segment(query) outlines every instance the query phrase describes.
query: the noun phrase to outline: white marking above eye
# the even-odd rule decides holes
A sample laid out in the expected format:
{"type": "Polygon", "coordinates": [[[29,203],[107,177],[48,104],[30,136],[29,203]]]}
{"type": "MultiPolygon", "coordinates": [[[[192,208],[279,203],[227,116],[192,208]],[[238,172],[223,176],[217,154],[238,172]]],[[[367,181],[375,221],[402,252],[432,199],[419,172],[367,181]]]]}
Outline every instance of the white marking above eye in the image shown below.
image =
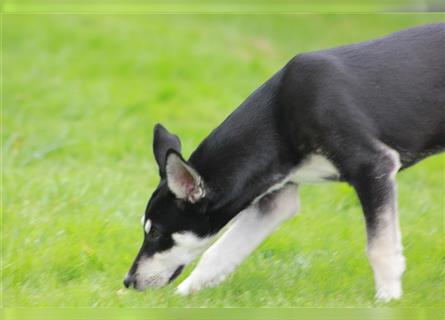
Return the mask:
{"type": "Polygon", "coordinates": [[[149,220],[147,220],[144,227],[145,232],[148,234],[151,228],[151,221],[149,220]]]}

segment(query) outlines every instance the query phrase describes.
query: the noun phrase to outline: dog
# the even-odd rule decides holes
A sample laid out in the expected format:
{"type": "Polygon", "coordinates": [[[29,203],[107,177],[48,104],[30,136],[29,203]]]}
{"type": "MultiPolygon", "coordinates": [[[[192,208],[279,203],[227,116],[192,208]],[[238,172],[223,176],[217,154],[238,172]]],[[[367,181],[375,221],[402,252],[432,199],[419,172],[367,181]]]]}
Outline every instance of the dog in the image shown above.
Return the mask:
{"type": "Polygon", "coordinates": [[[227,119],[204,139],[187,161],[182,157],[180,139],[159,124],[154,127],[153,151],[159,170],[160,182],[148,202],[142,221],[145,236],[141,247],[124,281],[125,286],[142,290],[148,287],[161,287],[173,281],[187,264],[204,252],[195,269],[177,288],[177,294],[186,295],[207,287],[213,287],[222,281],[281,223],[295,214],[299,207],[297,192],[298,184],[329,181],[345,181],[355,189],[363,209],[367,235],[366,252],[374,274],[377,299],[383,301],[400,298],[402,294],[401,278],[405,269],[396,199],[396,173],[427,157],[445,149],[445,24],[432,24],[400,31],[380,39],[297,55],[246,99],[227,119]],[[227,229],[215,242],[216,234],[227,225],[227,229]]]}

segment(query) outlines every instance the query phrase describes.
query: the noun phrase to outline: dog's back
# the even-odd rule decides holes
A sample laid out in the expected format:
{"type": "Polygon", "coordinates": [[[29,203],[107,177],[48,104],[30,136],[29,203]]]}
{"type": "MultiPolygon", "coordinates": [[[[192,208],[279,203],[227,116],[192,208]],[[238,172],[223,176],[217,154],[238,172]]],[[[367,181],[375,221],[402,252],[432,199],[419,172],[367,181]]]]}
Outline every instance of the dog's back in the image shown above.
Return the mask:
{"type": "MultiPolygon", "coordinates": [[[[445,24],[433,24],[401,31],[380,39],[296,56],[286,66],[281,89],[283,102],[279,107],[297,123],[290,124],[289,130],[296,136],[295,125],[301,130],[306,127],[310,131],[335,133],[339,129],[346,130],[345,134],[372,136],[399,152],[403,166],[407,166],[432,153],[442,150],[445,144],[445,24]]],[[[318,140],[311,144],[319,144],[318,140]]]]}

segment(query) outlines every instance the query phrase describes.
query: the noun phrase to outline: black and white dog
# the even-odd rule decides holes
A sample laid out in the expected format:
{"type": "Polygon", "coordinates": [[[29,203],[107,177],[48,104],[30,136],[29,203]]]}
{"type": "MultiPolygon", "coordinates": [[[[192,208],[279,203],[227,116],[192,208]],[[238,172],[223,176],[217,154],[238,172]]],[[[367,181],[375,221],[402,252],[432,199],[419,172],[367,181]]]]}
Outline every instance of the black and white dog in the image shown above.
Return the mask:
{"type": "Polygon", "coordinates": [[[397,172],[445,148],[445,24],[433,24],[409,29],[375,40],[296,56],[250,96],[217,128],[202,142],[186,162],[181,155],[180,140],[160,125],[155,126],[153,147],[160,174],[160,182],[148,203],[142,222],[145,232],[143,244],[124,282],[126,287],[133,286],[138,289],[163,286],[178,276],[183,268],[201,253],[223,227],[233,220],[223,235],[206,250],[195,269],[177,288],[177,293],[185,295],[206,287],[215,286],[229,274],[281,223],[298,210],[297,186],[301,183],[329,181],[345,181],[354,187],[363,208],[368,237],[367,254],[374,273],[377,298],[384,301],[400,298],[402,293],[401,278],[405,268],[397,210],[395,177],[397,172]]]}

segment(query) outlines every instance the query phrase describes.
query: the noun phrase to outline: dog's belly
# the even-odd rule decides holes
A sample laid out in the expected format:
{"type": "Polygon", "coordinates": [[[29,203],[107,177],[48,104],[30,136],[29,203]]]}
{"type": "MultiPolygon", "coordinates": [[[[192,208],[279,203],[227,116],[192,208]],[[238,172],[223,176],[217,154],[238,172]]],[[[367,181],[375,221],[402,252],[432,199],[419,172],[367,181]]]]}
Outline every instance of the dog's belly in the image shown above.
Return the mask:
{"type": "Polygon", "coordinates": [[[311,154],[299,165],[289,174],[288,180],[297,183],[313,183],[329,181],[335,181],[340,179],[340,174],[338,170],[332,162],[324,156],[316,154],[311,154]]]}

